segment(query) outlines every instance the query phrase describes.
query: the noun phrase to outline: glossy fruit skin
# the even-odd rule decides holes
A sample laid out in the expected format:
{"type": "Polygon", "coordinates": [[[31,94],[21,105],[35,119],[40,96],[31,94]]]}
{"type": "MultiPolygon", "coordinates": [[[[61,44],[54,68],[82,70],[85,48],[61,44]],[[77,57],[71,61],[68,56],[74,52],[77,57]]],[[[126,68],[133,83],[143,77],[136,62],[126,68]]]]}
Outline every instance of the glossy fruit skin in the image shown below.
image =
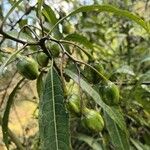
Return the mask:
{"type": "Polygon", "coordinates": [[[59,44],[54,44],[50,46],[50,50],[52,54],[52,55],[54,58],[58,57],[60,53],[60,49],[58,45],[59,44]]]}
{"type": "Polygon", "coordinates": [[[47,55],[45,53],[41,52],[39,53],[38,53],[37,57],[37,61],[40,66],[42,67],[46,67],[48,64],[49,59],[47,55]]]}
{"type": "Polygon", "coordinates": [[[91,130],[92,131],[97,132],[101,132],[103,130],[104,126],[104,121],[102,117],[99,113],[100,112],[94,111],[96,110],[85,108],[87,109],[84,109],[83,113],[83,117],[81,121],[82,125],[87,128],[91,130]]]}
{"type": "MultiPolygon", "coordinates": [[[[85,66],[84,69],[84,74],[87,80],[91,83],[95,84],[99,83],[102,79],[101,76],[96,73],[96,71],[95,71],[91,68],[89,66],[85,66]]],[[[103,66],[99,63],[90,63],[90,65],[94,68],[100,73],[103,75],[105,74],[104,71],[105,73],[103,66]]]]}
{"type": "Polygon", "coordinates": [[[66,108],[74,115],[79,116],[81,115],[80,104],[80,100],[78,96],[74,94],[75,95],[72,95],[69,99],[66,104],[66,108]]]}
{"type": "Polygon", "coordinates": [[[38,76],[39,74],[38,69],[38,65],[36,61],[34,59],[26,57],[20,57],[18,62],[17,64],[17,68],[18,72],[26,78],[30,80],[35,80],[38,76]]]}
{"type": "Polygon", "coordinates": [[[119,90],[117,86],[112,82],[110,81],[108,81],[104,83],[105,84],[101,86],[100,89],[100,94],[102,97],[102,98],[106,104],[110,106],[117,105],[119,102],[119,90]]]}

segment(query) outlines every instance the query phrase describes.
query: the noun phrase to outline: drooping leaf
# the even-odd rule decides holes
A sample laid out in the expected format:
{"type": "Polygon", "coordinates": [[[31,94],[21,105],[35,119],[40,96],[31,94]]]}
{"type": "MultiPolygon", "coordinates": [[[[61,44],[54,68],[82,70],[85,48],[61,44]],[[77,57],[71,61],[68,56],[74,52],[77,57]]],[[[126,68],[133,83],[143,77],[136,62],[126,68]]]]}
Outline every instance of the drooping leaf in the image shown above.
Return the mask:
{"type": "Polygon", "coordinates": [[[88,136],[84,134],[78,134],[76,135],[77,139],[78,139],[85,142],[86,143],[94,150],[103,150],[101,144],[96,141],[97,140],[92,137],[88,136]]]}
{"type": "Polygon", "coordinates": [[[75,34],[70,34],[63,39],[66,40],[76,42],[83,45],[84,46],[89,49],[93,49],[93,47],[92,43],[89,42],[87,38],[81,35],[74,33],[75,34]]]}
{"type": "MultiPolygon", "coordinates": [[[[114,120],[121,129],[125,131],[123,132],[126,132],[126,129],[125,124],[123,120],[123,118],[121,114],[116,113],[116,110],[113,109],[104,103],[101,98],[99,94],[85,81],[81,78],[80,79],[80,85],[83,91],[84,91],[91,96],[96,103],[101,106],[106,113],[110,116],[112,120],[114,120]]],[[[72,70],[65,69],[65,73],[70,77],[78,84],[79,84],[79,79],[78,75],[71,71],[72,70]]]]}
{"type": "Polygon", "coordinates": [[[3,136],[3,140],[7,148],[9,149],[9,145],[8,142],[9,144],[8,137],[8,124],[10,111],[14,98],[19,87],[22,82],[23,82],[24,78],[20,80],[17,84],[13,90],[10,94],[8,98],[7,104],[5,110],[2,120],[2,128],[3,136]]]}
{"type": "MultiPolygon", "coordinates": [[[[55,13],[51,7],[45,4],[44,3],[44,7],[42,11],[43,14],[47,19],[50,25],[50,26],[54,26],[58,21],[58,20],[55,13]]],[[[59,32],[59,28],[57,27],[56,26],[55,32],[54,32],[56,37],[61,38],[62,36],[63,35],[59,32]]]]}
{"type": "Polygon", "coordinates": [[[140,142],[139,141],[132,138],[130,139],[132,143],[137,150],[149,150],[150,146],[149,148],[149,145],[145,145],[140,142]]]}
{"type": "MultiPolygon", "coordinates": [[[[28,34],[24,32],[19,33],[20,35],[19,34],[19,39],[24,40],[30,42],[28,41],[32,42],[35,42],[35,39],[28,34]]],[[[16,30],[12,30],[14,31],[8,31],[7,34],[13,37],[17,37],[18,33],[16,30]]]]}
{"type": "MultiPolygon", "coordinates": [[[[104,117],[105,119],[107,129],[111,138],[112,143],[115,149],[118,150],[129,150],[130,148],[129,142],[128,139],[129,139],[126,132],[122,131],[114,121],[114,120],[111,119],[109,115],[108,117],[108,114],[105,113],[104,117]]],[[[116,111],[118,111],[117,109],[116,111]]],[[[119,111],[118,113],[120,113],[119,111]]]]}
{"type": "Polygon", "coordinates": [[[60,80],[59,76],[53,66],[54,65],[52,65],[48,73],[44,83],[42,96],[39,105],[39,129],[41,144],[42,150],[70,150],[70,144],[69,125],[69,117],[65,109],[63,93],[62,84],[60,80]]]}
{"type": "Polygon", "coordinates": [[[142,59],[140,63],[149,62],[150,62],[150,56],[145,57],[143,60],[142,59]]]}
{"type": "Polygon", "coordinates": [[[116,70],[115,73],[126,74],[128,74],[134,76],[135,74],[133,70],[130,66],[125,65],[121,67],[116,70]]]}
{"type": "Polygon", "coordinates": [[[39,98],[40,98],[42,94],[44,81],[43,82],[43,77],[44,73],[42,72],[41,72],[37,79],[36,85],[37,91],[39,98]]]}
{"type": "Polygon", "coordinates": [[[150,25],[138,16],[133,14],[130,12],[126,10],[123,10],[111,5],[90,5],[86,6],[83,6],[73,11],[66,16],[61,19],[54,25],[52,29],[51,28],[48,34],[50,34],[55,27],[61,22],[67,18],[78,13],[83,12],[95,11],[102,12],[110,12],[120,16],[126,17],[131,20],[135,22],[145,29],[148,32],[150,32],[150,25]]]}
{"type": "Polygon", "coordinates": [[[42,12],[41,14],[42,8],[42,6],[44,1],[42,0],[38,0],[38,4],[37,2],[38,6],[38,15],[40,19],[42,14],[42,12]]]}

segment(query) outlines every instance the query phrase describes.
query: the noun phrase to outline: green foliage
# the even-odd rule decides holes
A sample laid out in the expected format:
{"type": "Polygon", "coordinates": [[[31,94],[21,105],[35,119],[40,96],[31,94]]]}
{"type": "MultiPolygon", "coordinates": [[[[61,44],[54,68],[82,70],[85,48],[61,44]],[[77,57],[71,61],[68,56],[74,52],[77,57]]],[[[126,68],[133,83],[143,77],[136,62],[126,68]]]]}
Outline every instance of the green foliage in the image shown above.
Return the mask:
{"type": "Polygon", "coordinates": [[[41,146],[42,150],[46,150],[49,149],[53,150],[64,149],[69,150],[70,148],[69,135],[69,120],[68,115],[65,110],[64,103],[63,91],[61,82],[59,77],[56,71],[53,67],[53,65],[52,65],[48,73],[44,83],[42,94],[39,105],[39,131],[41,143],[41,146]]]}
{"type": "Polygon", "coordinates": [[[107,81],[101,84],[103,85],[100,87],[100,95],[102,95],[102,98],[106,104],[111,106],[116,105],[119,103],[119,98],[120,94],[119,96],[119,90],[117,86],[112,82],[111,81],[107,81]]]}
{"type": "Polygon", "coordinates": [[[111,138],[113,144],[115,149],[124,150],[129,150],[130,148],[129,140],[129,136],[119,128],[117,124],[106,114],[105,115],[105,120],[107,128],[111,138]]]}
{"type": "Polygon", "coordinates": [[[46,67],[48,64],[49,59],[47,55],[45,53],[41,52],[42,53],[37,54],[37,59],[36,57],[38,64],[42,67],[46,67]]]}
{"type": "Polygon", "coordinates": [[[35,80],[38,76],[39,74],[38,69],[38,65],[36,61],[32,58],[24,57],[19,57],[19,60],[17,64],[17,68],[18,72],[26,78],[30,80],[35,80]]]}
{"type": "Polygon", "coordinates": [[[83,117],[81,121],[84,127],[85,127],[95,132],[101,132],[103,130],[104,126],[104,121],[102,117],[99,113],[100,112],[94,111],[96,110],[88,109],[87,108],[83,110],[83,117]]]}
{"type": "Polygon", "coordinates": [[[7,102],[7,106],[6,106],[4,114],[2,120],[2,127],[3,137],[4,143],[5,143],[7,148],[9,149],[9,145],[8,132],[8,128],[9,118],[10,110],[12,106],[14,99],[14,98],[19,87],[22,82],[23,82],[24,78],[20,80],[17,84],[13,90],[10,94],[7,102]]]}
{"type": "Polygon", "coordinates": [[[71,146],[75,150],[110,150],[126,150],[130,149],[135,150],[149,149],[150,145],[150,131],[149,133],[150,122],[150,49],[149,45],[150,37],[149,9],[150,1],[135,0],[113,1],[112,0],[102,1],[93,0],[89,1],[77,1],[61,0],[58,5],[57,2],[46,1],[40,0],[33,2],[19,0],[17,1],[8,0],[7,4],[0,2],[0,73],[0,99],[1,97],[0,106],[2,114],[2,126],[3,140],[7,148],[18,149],[23,147],[27,149],[45,150],[49,149],[56,150],[70,150],[71,146]],[[34,120],[39,129],[33,130],[34,134],[30,136],[30,126],[24,124],[25,132],[20,138],[16,138],[16,135],[12,134],[8,126],[11,113],[11,109],[15,98],[19,100],[19,104],[24,99],[34,103],[36,109],[33,114],[34,120]],[[16,81],[22,76],[26,78],[21,80],[16,86],[16,81]],[[15,96],[18,89],[21,89],[17,97],[15,96]],[[32,81],[28,80],[36,80],[36,84],[32,81]],[[23,86],[19,86],[21,82],[23,86]]]}
{"type": "MultiPolygon", "coordinates": [[[[94,101],[104,109],[104,111],[106,111],[109,116],[115,121],[122,130],[126,131],[126,128],[124,122],[122,121],[122,117],[116,113],[116,112],[103,102],[99,94],[86,82],[82,79],[80,79],[80,85],[82,89],[83,90],[92,97],[94,101]]],[[[77,75],[71,71],[69,70],[67,70],[65,71],[67,75],[71,77],[73,80],[79,84],[78,75],[77,75]]]]}

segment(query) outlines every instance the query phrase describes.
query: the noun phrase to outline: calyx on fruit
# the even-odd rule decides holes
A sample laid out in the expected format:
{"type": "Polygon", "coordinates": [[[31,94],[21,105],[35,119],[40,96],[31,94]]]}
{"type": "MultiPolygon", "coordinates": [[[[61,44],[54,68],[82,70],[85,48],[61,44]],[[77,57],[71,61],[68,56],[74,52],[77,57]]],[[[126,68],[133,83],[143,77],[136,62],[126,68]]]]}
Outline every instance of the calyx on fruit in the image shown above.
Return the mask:
{"type": "Polygon", "coordinates": [[[35,80],[38,76],[39,74],[38,69],[38,65],[36,61],[32,58],[27,57],[23,56],[24,57],[19,57],[19,60],[17,64],[17,68],[18,72],[26,78],[30,80],[35,80]]]}
{"type": "Polygon", "coordinates": [[[100,94],[102,97],[102,98],[106,104],[112,106],[113,105],[117,105],[119,102],[119,90],[117,86],[117,84],[116,86],[113,82],[109,81],[104,82],[104,85],[101,86],[100,89],[100,94]]]}
{"type": "MultiPolygon", "coordinates": [[[[99,76],[97,72],[96,74],[96,71],[91,68],[90,67],[86,65],[84,68],[84,75],[88,81],[94,84],[95,84],[99,83],[102,79],[100,76],[100,74],[99,76]]],[[[97,62],[93,62],[89,64],[94,68],[100,73],[103,75],[105,74],[104,68],[103,68],[102,64],[101,64],[97,62]]]]}
{"type": "Polygon", "coordinates": [[[95,132],[101,132],[103,130],[104,126],[104,121],[102,117],[99,112],[96,111],[92,109],[85,108],[83,111],[83,118],[81,120],[82,125],[87,128],[95,132]]]}
{"type": "Polygon", "coordinates": [[[78,96],[74,94],[74,95],[71,96],[66,103],[66,108],[73,114],[77,116],[80,116],[81,115],[80,106],[80,100],[78,96]]]}
{"type": "Polygon", "coordinates": [[[37,54],[37,60],[38,64],[42,67],[46,67],[48,63],[49,59],[47,55],[45,53],[41,52],[37,54]]]}

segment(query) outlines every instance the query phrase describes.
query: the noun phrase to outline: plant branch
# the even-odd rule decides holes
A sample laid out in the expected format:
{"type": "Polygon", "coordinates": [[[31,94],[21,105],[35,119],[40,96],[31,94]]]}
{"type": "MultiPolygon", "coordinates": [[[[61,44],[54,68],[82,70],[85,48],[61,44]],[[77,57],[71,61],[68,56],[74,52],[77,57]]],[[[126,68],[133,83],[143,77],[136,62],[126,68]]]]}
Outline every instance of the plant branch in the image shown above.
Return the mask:
{"type": "Polygon", "coordinates": [[[1,29],[0,30],[0,34],[2,34],[4,38],[9,39],[22,44],[25,45],[25,44],[30,45],[37,45],[40,43],[36,42],[27,42],[14,37],[6,33],[1,29]]]}
{"type": "Polygon", "coordinates": [[[76,63],[83,64],[89,67],[93,70],[106,81],[108,80],[106,77],[99,72],[93,67],[87,63],[84,62],[80,60],[78,60],[73,57],[64,49],[63,45],[59,42],[58,44],[59,44],[63,52],[72,60],[76,63]]]}

